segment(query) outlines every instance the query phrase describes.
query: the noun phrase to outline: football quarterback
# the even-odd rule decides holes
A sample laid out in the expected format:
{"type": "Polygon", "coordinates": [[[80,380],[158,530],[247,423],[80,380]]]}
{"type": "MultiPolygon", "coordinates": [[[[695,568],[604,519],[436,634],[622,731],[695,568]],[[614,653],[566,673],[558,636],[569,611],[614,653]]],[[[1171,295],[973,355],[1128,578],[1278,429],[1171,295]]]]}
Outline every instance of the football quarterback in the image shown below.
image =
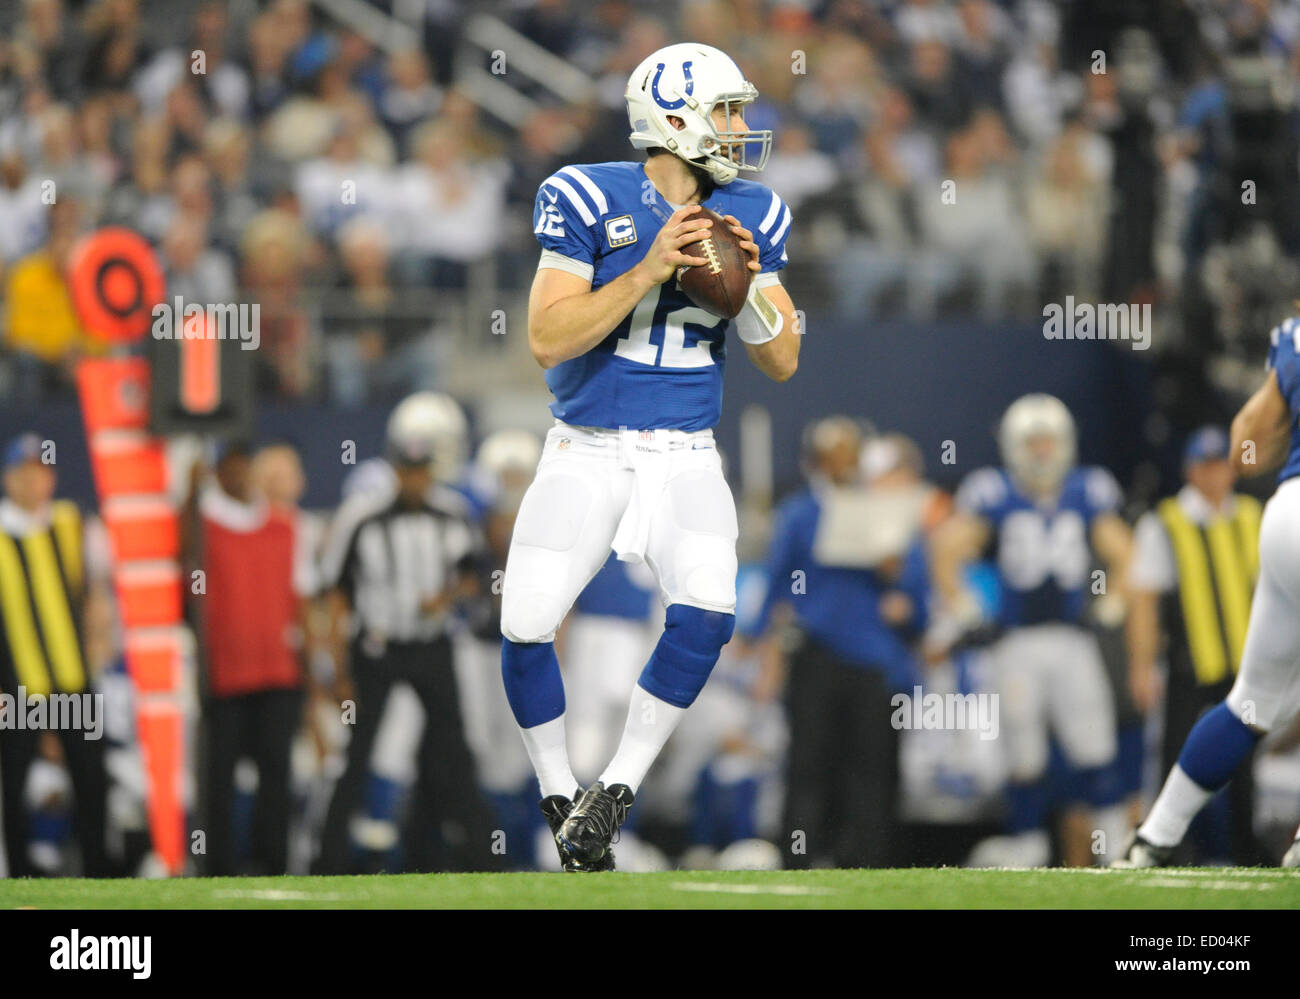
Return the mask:
{"type": "Polygon", "coordinates": [[[734,628],[737,518],[712,434],[720,415],[728,320],[700,307],[678,284],[685,269],[716,263],[711,238],[737,241],[748,257],[748,294],[734,322],[750,360],[777,382],[791,378],[797,365],[799,334],[793,303],[779,281],[793,216],[779,196],[746,176],[762,169],[771,146],[771,131],[750,130],[743,116],[758,94],[729,55],[709,46],[686,42],[650,54],[632,73],[625,92],[633,147],[646,152],[646,161],[565,166],[540,184],[533,227],[542,250],[529,301],[528,340],[552,394],[553,426],[515,524],[503,582],[502,669],[507,696],[539,780],[542,806],[566,871],[609,870],[615,863],[610,847],[642,780],[681,717],[698,694],[734,628]],[[584,587],[605,562],[611,547],[621,560],[650,567],[666,610],[665,629],[636,684],[619,747],[598,780],[583,790],[574,777],[566,748],[564,690],[553,642],[557,628],[584,587]],[[713,235],[714,217],[731,230],[713,235]]]}

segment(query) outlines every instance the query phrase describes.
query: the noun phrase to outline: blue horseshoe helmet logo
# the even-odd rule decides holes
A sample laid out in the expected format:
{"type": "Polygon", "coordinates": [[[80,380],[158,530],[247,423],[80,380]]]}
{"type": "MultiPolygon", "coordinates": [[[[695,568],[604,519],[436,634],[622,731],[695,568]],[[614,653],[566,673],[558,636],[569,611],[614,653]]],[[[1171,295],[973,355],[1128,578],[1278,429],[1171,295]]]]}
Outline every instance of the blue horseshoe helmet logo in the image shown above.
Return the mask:
{"type": "MultiPolygon", "coordinates": [[[[685,105],[685,101],[682,97],[671,101],[665,100],[659,93],[659,82],[666,65],[659,62],[651,86],[651,95],[655,102],[662,108],[666,110],[675,110],[685,105]]],[[[693,80],[691,72],[692,61],[686,61],[681,65],[685,81],[685,94],[689,96],[693,95],[693,80]]]]}

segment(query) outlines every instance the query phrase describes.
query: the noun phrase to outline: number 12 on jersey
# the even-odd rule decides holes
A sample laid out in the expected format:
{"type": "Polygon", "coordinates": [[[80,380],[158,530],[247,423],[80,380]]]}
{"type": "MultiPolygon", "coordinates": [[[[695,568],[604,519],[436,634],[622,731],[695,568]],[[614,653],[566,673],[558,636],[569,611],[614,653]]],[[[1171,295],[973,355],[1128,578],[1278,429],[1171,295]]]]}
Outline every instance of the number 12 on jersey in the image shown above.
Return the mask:
{"type": "Polygon", "coordinates": [[[658,325],[655,321],[662,299],[664,285],[660,285],[640,301],[633,312],[628,333],[617,341],[615,356],[640,364],[670,368],[697,368],[714,364],[710,340],[703,338],[686,347],[686,324],[706,327],[715,330],[726,322],[700,308],[693,306],[677,308],[666,313],[658,325]],[[662,353],[659,344],[652,342],[652,334],[657,326],[662,329],[662,353]]]}

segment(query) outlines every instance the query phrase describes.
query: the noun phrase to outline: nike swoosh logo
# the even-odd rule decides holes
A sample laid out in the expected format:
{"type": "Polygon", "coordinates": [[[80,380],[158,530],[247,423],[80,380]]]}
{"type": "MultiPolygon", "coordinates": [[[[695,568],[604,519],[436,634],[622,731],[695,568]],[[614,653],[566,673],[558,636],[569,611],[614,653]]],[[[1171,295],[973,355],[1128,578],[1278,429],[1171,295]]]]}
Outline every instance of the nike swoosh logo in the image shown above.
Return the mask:
{"type": "Polygon", "coordinates": [[[551,203],[556,203],[558,199],[558,194],[553,194],[549,191],[544,191],[544,192],[551,203]]]}

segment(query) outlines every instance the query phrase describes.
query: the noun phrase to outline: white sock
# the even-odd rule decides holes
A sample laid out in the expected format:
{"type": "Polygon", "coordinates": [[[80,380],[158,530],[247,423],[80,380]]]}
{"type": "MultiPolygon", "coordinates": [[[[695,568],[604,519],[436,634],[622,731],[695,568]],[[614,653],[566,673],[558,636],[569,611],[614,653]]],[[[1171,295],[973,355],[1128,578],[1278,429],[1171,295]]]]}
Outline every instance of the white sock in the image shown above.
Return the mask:
{"type": "Polygon", "coordinates": [[[570,767],[565,736],[564,714],[550,721],[530,728],[520,728],[525,747],[538,777],[542,796],[562,795],[567,798],[572,796],[578,785],[570,767]]]}
{"type": "Polygon", "coordinates": [[[1138,833],[1147,841],[1157,846],[1176,846],[1181,842],[1191,822],[1213,795],[1212,791],[1205,789],[1192,780],[1178,764],[1174,765],[1148,817],[1139,828],[1138,833]]]}
{"type": "Polygon", "coordinates": [[[673,705],[647,692],[638,684],[634,689],[622,739],[614,758],[599,779],[607,788],[613,784],[626,784],[635,795],[642,781],[687,709],[673,705]]]}
{"type": "Polygon", "coordinates": [[[1092,817],[1094,830],[1103,833],[1102,841],[1103,851],[1095,859],[1095,863],[1103,863],[1109,858],[1119,856],[1123,851],[1132,829],[1128,815],[1128,810],[1124,802],[1099,809],[1094,809],[1092,817]]]}

